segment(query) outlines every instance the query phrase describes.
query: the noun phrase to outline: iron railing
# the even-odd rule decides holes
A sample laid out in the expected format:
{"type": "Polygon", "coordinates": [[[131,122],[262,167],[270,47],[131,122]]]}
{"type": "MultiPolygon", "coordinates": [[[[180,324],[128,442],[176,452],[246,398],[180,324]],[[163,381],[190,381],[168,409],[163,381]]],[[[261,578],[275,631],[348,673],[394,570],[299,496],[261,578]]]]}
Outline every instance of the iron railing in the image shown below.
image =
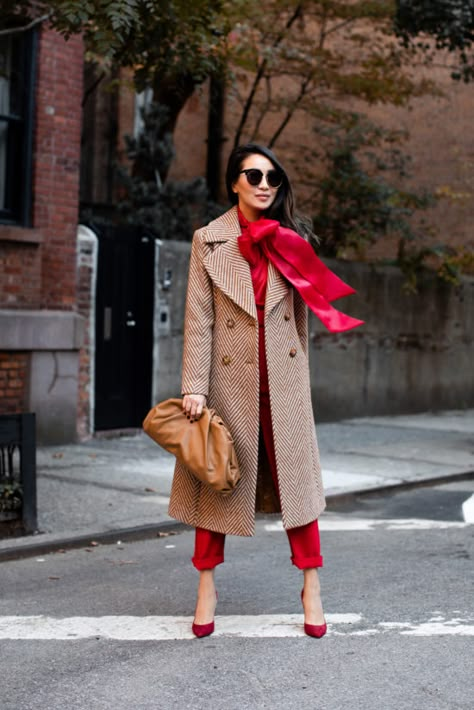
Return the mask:
{"type": "Polygon", "coordinates": [[[18,529],[18,521],[23,533],[33,533],[37,527],[36,463],[35,414],[31,413],[24,414],[0,415],[0,520],[3,528],[18,529]]]}

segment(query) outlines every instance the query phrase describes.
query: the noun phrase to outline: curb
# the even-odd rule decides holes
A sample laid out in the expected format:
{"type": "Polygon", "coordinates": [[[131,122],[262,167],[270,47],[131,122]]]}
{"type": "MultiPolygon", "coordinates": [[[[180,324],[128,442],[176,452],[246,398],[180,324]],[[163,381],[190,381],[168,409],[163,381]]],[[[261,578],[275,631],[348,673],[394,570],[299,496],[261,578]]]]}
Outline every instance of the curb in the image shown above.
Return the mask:
{"type": "Polygon", "coordinates": [[[120,528],[112,530],[84,533],[77,535],[66,535],[65,537],[53,540],[40,540],[8,548],[0,549],[0,563],[50,553],[59,550],[72,549],[90,546],[93,541],[103,545],[116,544],[117,540],[129,542],[176,534],[192,528],[177,521],[164,521],[159,523],[126,528],[120,528]]]}
{"type": "MultiPolygon", "coordinates": [[[[150,524],[139,526],[71,535],[52,540],[43,540],[30,536],[31,541],[8,548],[0,549],[0,563],[51,553],[60,550],[87,547],[94,541],[103,545],[114,544],[119,540],[130,542],[181,533],[192,528],[185,524],[170,519],[156,524],[150,524]]],[[[327,510],[331,510],[362,497],[376,496],[436,485],[441,485],[452,482],[474,479],[474,471],[469,471],[438,477],[433,477],[376,487],[331,494],[326,496],[327,510]]]]}
{"type": "Polygon", "coordinates": [[[327,510],[332,509],[332,506],[336,507],[340,504],[342,505],[361,497],[365,497],[376,496],[426,487],[430,487],[436,485],[443,485],[448,483],[474,479],[474,470],[441,476],[425,478],[416,480],[384,485],[372,488],[367,488],[345,492],[338,493],[326,496],[327,510]]]}

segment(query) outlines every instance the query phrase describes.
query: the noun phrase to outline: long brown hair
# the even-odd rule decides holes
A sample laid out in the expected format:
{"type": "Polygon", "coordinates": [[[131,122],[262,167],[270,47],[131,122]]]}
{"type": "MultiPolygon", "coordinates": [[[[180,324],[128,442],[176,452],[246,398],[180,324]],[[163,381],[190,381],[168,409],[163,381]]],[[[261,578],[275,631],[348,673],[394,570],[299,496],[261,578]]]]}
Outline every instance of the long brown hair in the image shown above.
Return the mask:
{"type": "Polygon", "coordinates": [[[298,213],[295,208],[295,202],[292,188],[287,174],[283,166],[271,150],[264,146],[254,143],[247,144],[235,147],[229,156],[226,173],[226,184],[229,201],[233,204],[238,204],[238,195],[231,189],[239,177],[243,162],[249,155],[259,154],[267,158],[282,177],[282,183],[272,204],[264,214],[265,218],[278,220],[282,226],[292,229],[305,238],[315,237],[312,231],[312,225],[310,219],[298,213]]]}

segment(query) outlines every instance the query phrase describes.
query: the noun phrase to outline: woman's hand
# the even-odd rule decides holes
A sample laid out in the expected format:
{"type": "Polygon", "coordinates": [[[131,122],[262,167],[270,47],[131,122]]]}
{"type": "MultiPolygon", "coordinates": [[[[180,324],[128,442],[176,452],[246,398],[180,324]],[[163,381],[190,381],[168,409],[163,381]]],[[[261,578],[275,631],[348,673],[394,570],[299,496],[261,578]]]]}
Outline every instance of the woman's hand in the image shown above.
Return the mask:
{"type": "Polygon", "coordinates": [[[183,411],[190,420],[193,421],[200,418],[203,408],[206,404],[206,398],[204,395],[194,394],[186,394],[183,398],[182,407],[183,405],[183,411]]]}

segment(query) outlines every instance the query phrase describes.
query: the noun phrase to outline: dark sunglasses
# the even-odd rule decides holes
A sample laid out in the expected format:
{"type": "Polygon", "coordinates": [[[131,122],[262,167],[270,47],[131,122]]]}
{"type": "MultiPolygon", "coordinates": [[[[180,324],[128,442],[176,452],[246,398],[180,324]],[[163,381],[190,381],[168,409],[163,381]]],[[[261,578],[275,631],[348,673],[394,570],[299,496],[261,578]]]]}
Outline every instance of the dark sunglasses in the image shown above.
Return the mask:
{"type": "MultiPolygon", "coordinates": [[[[248,183],[252,186],[257,186],[261,183],[264,173],[259,169],[244,169],[246,170],[241,170],[239,174],[245,173],[248,183]]],[[[267,183],[271,188],[276,188],[280,187],[283,181],[283,177],[282,173],[274,169],[268,171],[265,175],[267,183]]]]}

